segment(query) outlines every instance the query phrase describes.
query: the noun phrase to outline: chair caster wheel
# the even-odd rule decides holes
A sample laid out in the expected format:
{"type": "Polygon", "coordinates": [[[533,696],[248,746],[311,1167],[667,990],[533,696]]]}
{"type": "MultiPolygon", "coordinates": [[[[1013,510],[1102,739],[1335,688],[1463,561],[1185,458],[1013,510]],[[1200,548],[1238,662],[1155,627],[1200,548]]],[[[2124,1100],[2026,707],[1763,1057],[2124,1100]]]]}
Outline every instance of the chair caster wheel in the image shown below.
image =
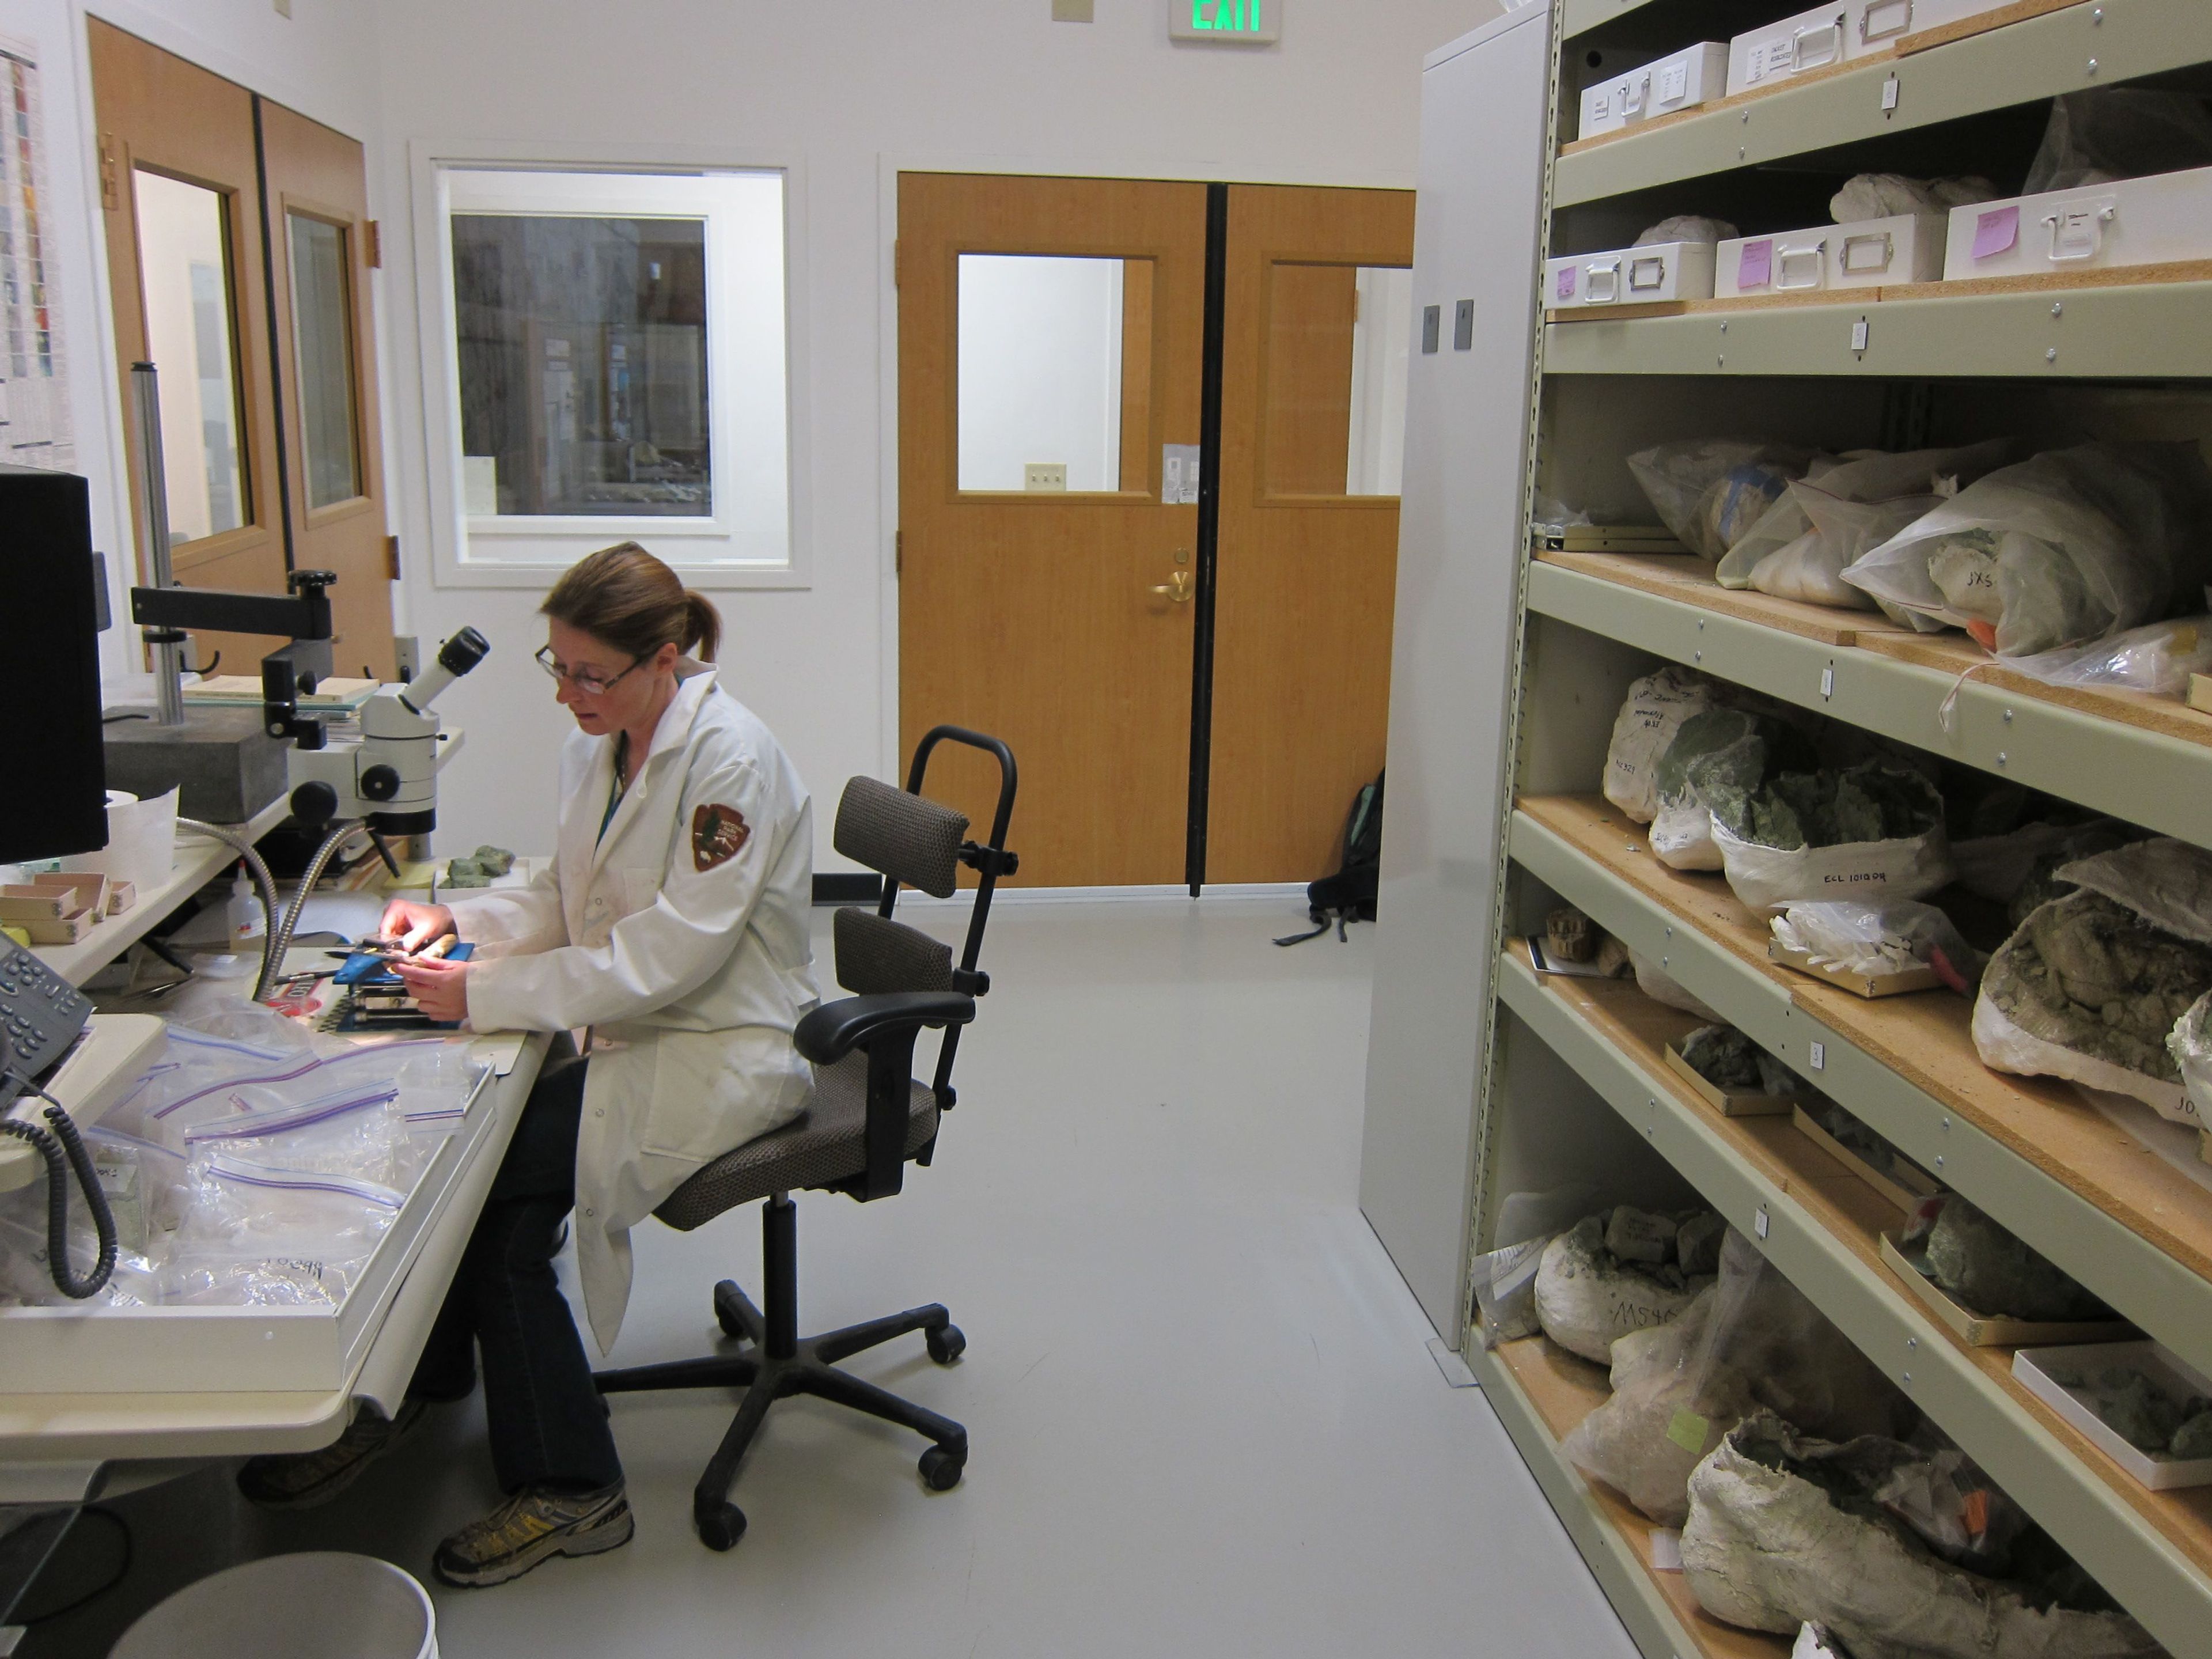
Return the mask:
{"type": "Polygon", "coordinates": [[[950,1365],[965,1352],[966,1341],[963,1333],[956,1326],[948,1324],[940,1330],[928,1330],[925,1332],[927,1350],[931,1359],[940,1365],[950,1365]]]}
{"type": "Polygon", "coordinates": [[[962,1479],[967,1454],[964,1448],[957,1450],[940,1446],[932,1446],[921,1455],[918,1467],[923,1480],[930,1490],[937,1492],[950,1491],[959,1484],[962,1479]]]}
{"type": "Polygon", "coordinates": [[[695,1515],[696,1528],[702,1542],[716,1552],[726,1552],[734,1547],[746,1530],[747,1520],[738,1506],[726,1503],[716,1512],[695,1515]]]}

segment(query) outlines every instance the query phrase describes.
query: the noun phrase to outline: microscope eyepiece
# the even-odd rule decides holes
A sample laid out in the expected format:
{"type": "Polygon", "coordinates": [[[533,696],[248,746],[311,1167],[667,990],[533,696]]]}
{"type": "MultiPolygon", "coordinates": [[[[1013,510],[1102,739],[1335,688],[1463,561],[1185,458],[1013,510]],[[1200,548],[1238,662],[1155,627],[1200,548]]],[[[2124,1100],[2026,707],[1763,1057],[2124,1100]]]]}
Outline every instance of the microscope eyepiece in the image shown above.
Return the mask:
{"type": "Polygon", "coordinates": [[[490,647],[483,636],[471,626],[465,626],[440,647],[437,663],[456,678],[467,674],[488,655],[490,647]]]}

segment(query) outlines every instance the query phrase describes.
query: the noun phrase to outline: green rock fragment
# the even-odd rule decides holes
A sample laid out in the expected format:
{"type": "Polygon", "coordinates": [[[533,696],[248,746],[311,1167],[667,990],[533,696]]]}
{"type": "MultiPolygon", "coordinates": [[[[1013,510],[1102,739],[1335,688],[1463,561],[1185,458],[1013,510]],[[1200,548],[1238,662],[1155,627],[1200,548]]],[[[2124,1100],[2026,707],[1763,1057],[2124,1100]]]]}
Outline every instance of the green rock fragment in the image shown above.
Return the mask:
{"type": "Polygon", "coordinates": [[[2199,1401],[2200,1409],[2188,1418],[2173,1435],[2169,1446],[2170,1455],[2178,1461],[2194,1461],[2212,1458],[2212,1407],[2199,1401]]]}

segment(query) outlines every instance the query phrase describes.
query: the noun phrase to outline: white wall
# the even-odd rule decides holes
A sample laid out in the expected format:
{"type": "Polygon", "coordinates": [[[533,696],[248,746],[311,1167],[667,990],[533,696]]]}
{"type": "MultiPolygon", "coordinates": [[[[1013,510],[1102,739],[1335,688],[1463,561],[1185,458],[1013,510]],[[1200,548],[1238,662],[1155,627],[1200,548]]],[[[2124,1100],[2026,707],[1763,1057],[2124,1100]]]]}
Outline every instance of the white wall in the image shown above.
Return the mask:
{"type": "MultiPolygon", "coordinates": [[[[786,158],[803,167],[805,303],[810,333],[811,472],[796,483],[813,501],[811,588],[719,592],[728,628],[726,683],[776,729],[824,805],[817,827],[827,866],[828,805],[851,773],[896,774],[896,595],[892,573],[891,175],[899,166],[1405,186],[1414,180],[1418,83],[1422,55],[1496,13],[1494,0],[1296,0],[1276,50],[1170,46],[1164,0],[1101,0],[1094,25],[1053,24],[1048,0],[828,0],[802,7],[747,1],[381,0],[383,184],[387,201],[407,199],[410,141],[544,142],[554,154],[594,143],[626,160],[660,145],[672,160],[786,158]]],[[[432,586],[424,457],[415,424],[402,418],[392,458],[410,615],[426,638],[471,622],[493,641],[494,656],[441,704],[470,727],[471,748],[443,788],[441,846],[544,846],[556,808],[552,755],[566,723],[527,656],[541,640],[534,592],[432,586]]],[[[421,407],[410,284],[387,283],[387,408],[421,407]]],[[[386,273],[414,271],[408,215],[387,216],[386,273]]]]}
{"type": "Polygon", "coordinates": [[[1120,259],[963,254],[957,270],[957,477],[963,491],[1022,491],[1030,464],[1060,464],[1070,492],[1109,491],[1120,489],[1124,269],[1120,259]]]}

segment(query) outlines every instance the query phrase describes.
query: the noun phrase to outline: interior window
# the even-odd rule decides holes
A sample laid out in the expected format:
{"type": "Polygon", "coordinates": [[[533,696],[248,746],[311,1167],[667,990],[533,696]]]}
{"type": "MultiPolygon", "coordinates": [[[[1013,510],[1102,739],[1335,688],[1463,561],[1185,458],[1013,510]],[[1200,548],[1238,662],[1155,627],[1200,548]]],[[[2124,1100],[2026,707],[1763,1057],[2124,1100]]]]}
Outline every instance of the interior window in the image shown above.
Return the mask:
{"type": "Polygon", "coordinates": [[[1264,405],[1265,484],[1269,495],[1395,496],[1400,493],[1411,313],[1411,271],[1406,270],[1279,262],[1270,272],[1264,405]]]}

